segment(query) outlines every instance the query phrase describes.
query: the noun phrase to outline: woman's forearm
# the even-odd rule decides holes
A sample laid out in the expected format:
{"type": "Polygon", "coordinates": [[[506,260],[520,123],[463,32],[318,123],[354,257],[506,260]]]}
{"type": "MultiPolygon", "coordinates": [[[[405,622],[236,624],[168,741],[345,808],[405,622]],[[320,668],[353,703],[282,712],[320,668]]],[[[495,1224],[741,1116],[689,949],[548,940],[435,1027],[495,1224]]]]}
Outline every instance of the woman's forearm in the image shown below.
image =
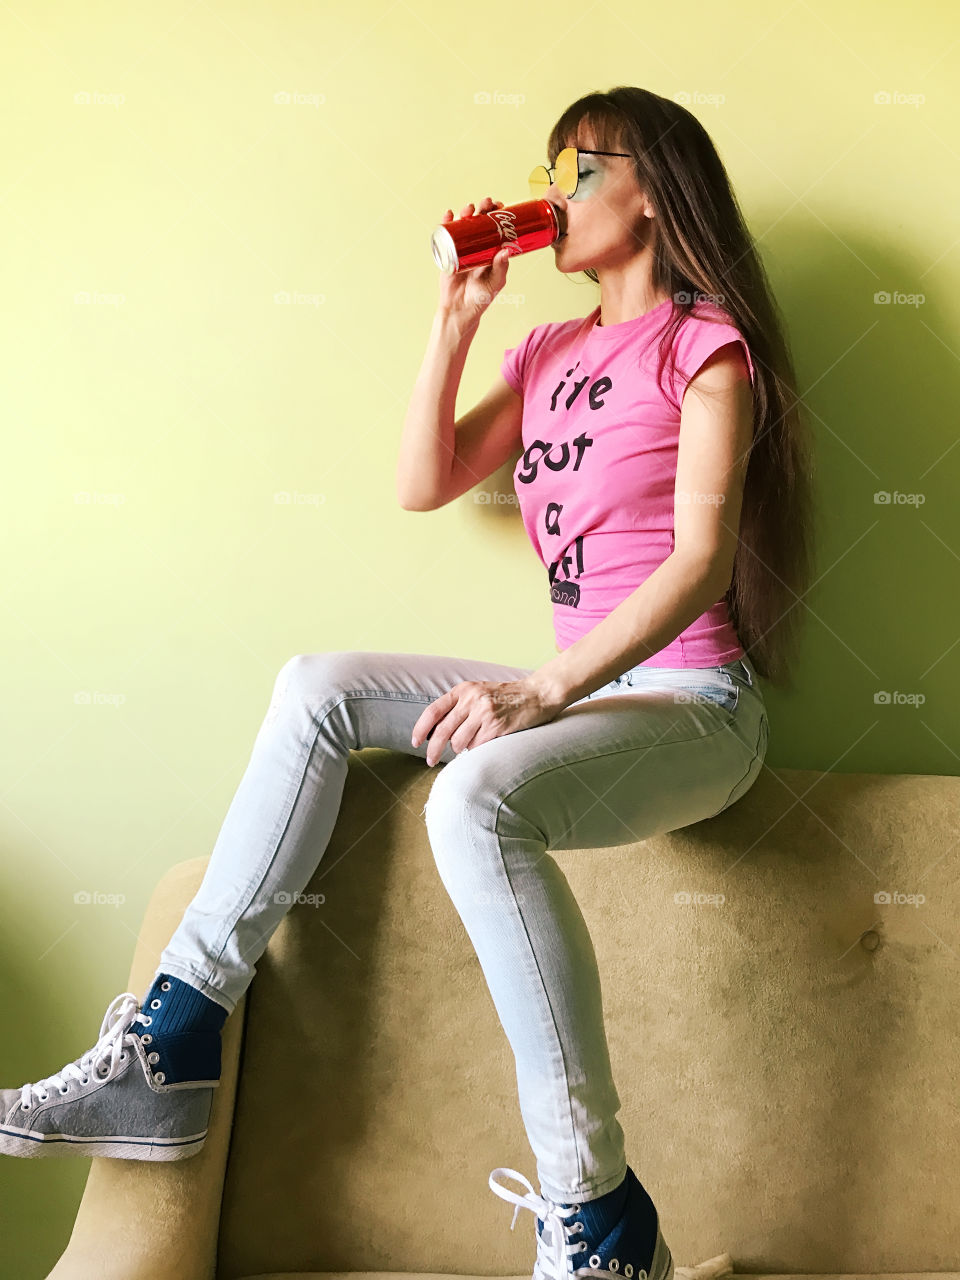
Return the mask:
{"type": "Polygon", "coordinates": [[[413,510],[429,510],[440,504],[452,473],[455,441],[455,411],[457,392],[470,345],[478,327],[478,322],[468,324],[439,310],[435,314],[425,355],[410,398],[400,443],[396,474],[397,497],[402,507],[413,510]]]}
{"type": "Polygon", "coordinates": [[[670,643],[720,598],[725,588],[711,563],[688,560],[672,552],[647,579],[586,634],[526,677],[540,691],[545,703],[560,709],[594,691],[623,672],[650,657],[670,643]]]}

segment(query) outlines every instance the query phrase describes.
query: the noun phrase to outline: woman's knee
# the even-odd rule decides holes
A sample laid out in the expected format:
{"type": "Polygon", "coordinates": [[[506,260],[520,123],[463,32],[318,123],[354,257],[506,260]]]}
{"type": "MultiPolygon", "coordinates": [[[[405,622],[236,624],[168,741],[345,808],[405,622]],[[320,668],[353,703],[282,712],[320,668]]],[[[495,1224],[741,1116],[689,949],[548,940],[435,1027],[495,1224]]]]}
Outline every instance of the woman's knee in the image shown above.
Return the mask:
{"type": "Polygon", "coordinates": [[[365,654],[353,651],[322,651],[297,654],[287,660],[278,673],[275,686],[283,693],[294,692],[300,694],[309,694],[352,688],[358,680],[362,680],[369,667],[369,663],[364,663],[365,654]]]}
{"type": "Polygon", "coordinates": [[[503,792],[502,780],[479,760],[476,766],[470,766],[470,753],[465,753],[446,766],[434,781],[424,811],[431,849],[438,872],[448,894],[463,917],[478,920],[477,910],[497,912],[507,908],[513,910],[524,901],[524,894],[516,888],[514,859],[520,847],[503,840],[498,828],[503,792]]]}
{"type": "Polygon", "coordinates": [[[423,809],[423,814],[435,860],[461,859],[468,856],[472,845],[478,844],[482,832],[493,833],[501,800],[500,786],[482,761],[473,764],[471,752],[465,751],[443,766],[434,781],[423,809]]]}
{"type": "Polygon", "coordinates": [[[362,655],[347,651],[323,651],[314,653],[297,654],[288,659],[278,671],[265,721],[269,725],[277,721],[285,707],[306,707],[313,711],[324,701],[351,687],[363,670],[362,655]]]}

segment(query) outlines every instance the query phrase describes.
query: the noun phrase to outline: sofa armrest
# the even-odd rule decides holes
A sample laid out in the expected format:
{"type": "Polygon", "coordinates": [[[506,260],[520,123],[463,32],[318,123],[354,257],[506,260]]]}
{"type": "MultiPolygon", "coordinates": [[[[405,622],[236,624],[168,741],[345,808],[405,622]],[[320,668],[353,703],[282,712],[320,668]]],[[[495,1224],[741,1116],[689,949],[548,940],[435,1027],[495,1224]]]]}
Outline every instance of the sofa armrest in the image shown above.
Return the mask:
{"type": "MultiPolygon", "coordinates": [[[[246,1001],[244,996],[227,1019],[222,1032],[222,1076],[214,1093],[207,1138],[198,1154],[179,1161],[162,1162],[93,1158],[69,1244],[46,1280],[166,1280],[212,1280],[215,1275],[221,1198],[229,1147],[246,1001]]],[[[161,951],[179,923],[184,910],[198,888],[209,858],[204,856],[174,865],[159,881],[146,909],[132,964],[128,988],[140,998],[152,983],[161,951]]]]}

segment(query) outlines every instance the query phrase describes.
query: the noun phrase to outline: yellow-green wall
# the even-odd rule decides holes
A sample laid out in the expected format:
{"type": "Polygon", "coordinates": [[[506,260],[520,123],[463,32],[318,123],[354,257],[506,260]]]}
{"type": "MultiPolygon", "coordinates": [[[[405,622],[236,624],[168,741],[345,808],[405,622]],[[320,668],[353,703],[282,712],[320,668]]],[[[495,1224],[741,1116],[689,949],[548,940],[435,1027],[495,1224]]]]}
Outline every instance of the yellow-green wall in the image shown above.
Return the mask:
{"type": "MultiPolygon", "coordinates": [[[[958,466],[957,41],[952,5],[838,4],[638,6],[615,0],[527,9],[402,0],[367,5],[193,2],[156,6],[11,0],[0,15],[0,94],[6,126],[0,156],[0,232],[3,244],[3,665],[0,1079],[8,1087],[49,1074],[93,1044],[106,1003],[123,987],[144,904],[155,881],[173,862],[209,851],[245,765],[279,666],[295,652],[355,648],[457,653],[536,667],[554,654],[546,580],[511,504],[466,498],[435,514],[403,512],[394,499],[394,468],[405,408],[429,331],[439,279],[427,242],[443,211],[489,194],[508,203],[527,197],[525,181],[561,108],[587,91],[630,82],[688,102],[714,137],[762,250],[788,323],[803,391],[816,427],[822,533],[795,693],[767,692],[773,726],[768,765],[878,772],[956,773],[958,466]],[[925,295],[921,306],[874,304],[878,290],[925,295]],[[923,503],[875,504],[875,491],[922,495],[923,503]],[[76,903],[83,891],[123,896],[117,905],[76,903]],[[911,702],[874,703],[879,690],[911,695],[911,702]]],[[[0,1161],[1,1277],[42,1277],[65,1245],[89,1161],[0,1161]]],[[[547,251],[511,262],[507,288],[483,320],[462,381],[461,413],[491,385],[503,351],[539,322],[586,314],[599,298],[589,281],[561,277],[547,251]]],[[[480,488],[510,495],[509,469],[480,488]]]]}

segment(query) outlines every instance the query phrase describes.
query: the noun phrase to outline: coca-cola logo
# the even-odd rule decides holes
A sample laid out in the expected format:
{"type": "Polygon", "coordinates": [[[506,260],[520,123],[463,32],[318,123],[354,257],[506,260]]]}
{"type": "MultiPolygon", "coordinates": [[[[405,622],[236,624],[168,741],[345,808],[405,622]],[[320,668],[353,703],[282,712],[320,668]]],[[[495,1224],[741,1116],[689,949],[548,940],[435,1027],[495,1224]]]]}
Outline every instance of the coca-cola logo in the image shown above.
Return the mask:
{"type": "Polygon", "coordinates": [[[517,241],[516,217],[515,213],[509,209],[489,211],[488,215],[497,225],[501,241],[517,241]]]}

